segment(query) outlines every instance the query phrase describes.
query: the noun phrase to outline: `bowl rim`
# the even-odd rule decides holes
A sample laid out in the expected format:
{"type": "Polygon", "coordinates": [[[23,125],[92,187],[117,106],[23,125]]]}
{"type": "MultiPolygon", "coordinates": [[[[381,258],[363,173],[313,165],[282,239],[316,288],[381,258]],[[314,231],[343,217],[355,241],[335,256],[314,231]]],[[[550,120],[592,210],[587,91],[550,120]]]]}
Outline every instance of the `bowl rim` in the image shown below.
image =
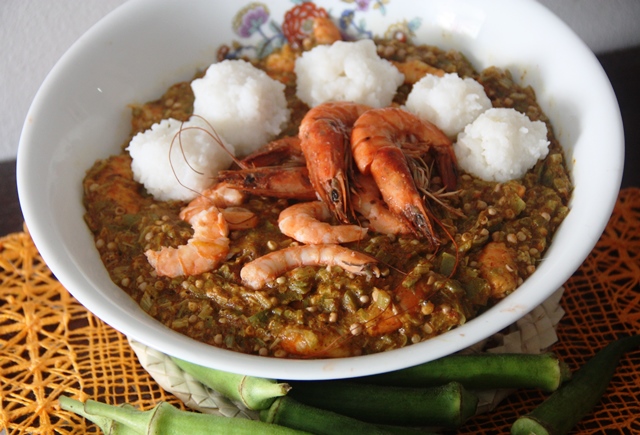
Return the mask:
{"type": "MultiPolygon", "coordinates": [[[[505,328],[541,303],[551,293],[524,298],[524,293],[517,291],[465,325],[429,340],[428,355],[424,354],[422,343],[389,352],[346,358],[303,360],[281,360],[237,353],[197,342],[167,328],[166,335],[145,335],[147,320],[111,311],[113,304],[102,295],[81,291],[92,283],[79,271],[75,270],[71,255],[64,247],[63,240],[59,240],[51,223],[42,224],[43,205],[33,203],[35,189],[41,188],[38,177],[30,177],[30,166],[36,150],[31,137],[38,124],[31,121],[38,118],[39,112],[58,76],[97,32],[105,29],[113,22],[157,4],[158,0],[130,0],[114,10],[89,30],[65,53],[47,76],[34,99],[23,128],[18,149],[17,168],[18,193],[26,224],[36,247],[52,271],[77,300],[105,322],[141,343],[170,355],[179,356],[180,346],[174,345],[179,341],[186,341],[191,351],[189,359],[198,364],[249,375],[274,377],[284,379],[332,379],[366,375],[403,368],[458,351],[477,343],[479,337],[466,333],[471,329],[467,325],[484,329],[483,339],[505,328]],[[500,312],[496,320],[489,321],[490,317],[484,314],[500,312]],[[256,366],[257,358],[268,370],[256,366]]],[[[611,163],[616,175],[603,181],[600,192],[606,199],[602,202],[596,225],[588,229],[590,236],[584,237],[581,254],[568,257],[564,275],[534,275],[524,284],[530,287],[547,280],[555,290],[561,286],[579,266],[584,260],[604,229],[615,204],[622,177],[624,154],[624,142],[621,117],[612,87],[594,55],[570,28],[543,6],[533,0],[521,0],[521,5],[535,10],[560,28],[564,37],[568,38],[584,58],[590,58],[591,65],[603,88],[602,105],[611,115],[611,163]]],[[[485,5],[487,0],[476,0],[477,5],[485,5]]],[[[509,5],[512,1],[504,1],[503,5],[509,5]]],[[[172,0],[162,0],[163,5],[172,0]]]]}

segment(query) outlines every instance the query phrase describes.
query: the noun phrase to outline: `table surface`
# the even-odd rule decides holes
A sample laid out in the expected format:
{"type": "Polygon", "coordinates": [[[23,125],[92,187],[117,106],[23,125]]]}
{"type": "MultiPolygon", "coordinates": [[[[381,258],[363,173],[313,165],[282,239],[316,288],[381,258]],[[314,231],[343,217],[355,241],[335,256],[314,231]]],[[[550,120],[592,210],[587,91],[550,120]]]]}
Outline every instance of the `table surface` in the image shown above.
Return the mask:
{"type": "MultiPolygon", "coordinates": [[[[626,146],[625,170],[621,187],[640,186],[640,172],[638,168],[640,160],[640,80],[640,47],[633,48],[604,54],[597,56],[601,63],[611,82],[619,102],[624,127],[626,146]]],[[[0,163],[0,236],[22,230],[23,220],[18,200],[16,184],[16,161],[8,161],[0,163]]]]}

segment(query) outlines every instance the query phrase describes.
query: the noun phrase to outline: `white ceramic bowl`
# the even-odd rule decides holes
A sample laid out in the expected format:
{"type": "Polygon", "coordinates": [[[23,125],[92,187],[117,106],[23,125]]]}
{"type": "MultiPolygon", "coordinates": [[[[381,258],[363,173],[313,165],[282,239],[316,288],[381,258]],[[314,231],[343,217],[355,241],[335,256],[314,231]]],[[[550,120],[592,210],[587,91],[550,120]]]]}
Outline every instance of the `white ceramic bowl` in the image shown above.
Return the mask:
{"type": "MultiPolygon", "coordinates": [[[[461,50],[479,69],[492,65],[510,69],[519,82],[532,85],[566,152],[575,184],[571,209],[539,268],[520,288],[484,314],[456,329],[425,342],[385,353],[359,357],[325,360],[284,360],[239,354],[200,343],[172,331],[143,312],[131,298],[111,282],[83,220],[82,177],[95,160],[117,153],[129,129],[129,103],[157,99],[170,84],[190,78],[197,68],[205,68],[214,60],[219,46],[235,40],[263,42],[274,33],[267,22],[249,38],[241,38],[232,27],[233,16],[249,2],[216,2],[208,0],[131,0],[103,19],[74,44],[51,71],[36,96],[25,123],[18,154],[18,189],[25,220],[38,250],[57,278],[79,301],[100,318],[123,333],[155,349],[203,365],[251,375],[287,379],[324,379],[353,377],[394,370],[431,360],[468,347],[509,325],[538,305],[569,278],[593,248],[609,219],[619,188],[623,165],[623,136],[620,114],[610,83],[593,54],[566,25],[534,0],[390,0],[386,5],[376,1],[352,3],[326,0],[316,1],[335,17],[352,10],[356,22],[379,36],[392,24],[403,22],[415,32],[415,41],[461,50]]],[[[270,15],[267,19],[279,22],[294,2],[266,1],[270,15]]]]}

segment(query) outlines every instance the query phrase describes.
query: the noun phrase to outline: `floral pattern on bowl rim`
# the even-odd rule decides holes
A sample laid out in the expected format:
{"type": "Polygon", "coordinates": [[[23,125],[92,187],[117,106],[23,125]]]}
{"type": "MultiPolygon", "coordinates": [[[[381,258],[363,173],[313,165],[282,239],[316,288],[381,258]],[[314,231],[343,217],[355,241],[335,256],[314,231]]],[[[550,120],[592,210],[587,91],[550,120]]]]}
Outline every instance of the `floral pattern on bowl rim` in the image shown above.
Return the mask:
{"type": "Polygon", "coordinates": [[[261,2],[251,2],[237,11],[232,22],[233,32],[241,39],[232,41],[230,46],[226,45],[221,46],[218,51],[218,61],[246,57],[261,59],[288,43],[294,45],[310,34],[313,26],[313,18],[317,16],[329,16],[338,27],[345,41],[381,36],[387,39],[394,38],[402,40],[409,40],[415,36],[415,31],[422,25],[422,20],[418,17],[398,21],[389,25],[383,35],[374,34],[367,25],[367,15],[372,13],[387,14],[387,6],[391,0],[340,0],[346,5],[341,11],[327,10],[312,1],[290,0],[292,6],[283,17],[281,22],[277,21],[266,4],[261,2]]]}

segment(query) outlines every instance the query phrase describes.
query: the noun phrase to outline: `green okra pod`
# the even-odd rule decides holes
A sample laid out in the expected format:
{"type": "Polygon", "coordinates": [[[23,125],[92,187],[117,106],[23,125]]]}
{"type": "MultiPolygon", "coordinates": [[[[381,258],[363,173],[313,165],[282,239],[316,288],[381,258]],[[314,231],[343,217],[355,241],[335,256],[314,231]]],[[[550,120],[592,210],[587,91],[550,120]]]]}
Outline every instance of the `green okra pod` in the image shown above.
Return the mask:
{"type": "MultiPolygon", "coordinates": [[[[98,426],[105,435],[138,435],[139,432],[110,418],[100,415],[93,415],[85,412],[84,403],[62,395],[59,399],[61,409],[70,411],[89,420],[98,426]]],[[[131,407],[130,405],[119,405],[123,408],[131,407]]]]}
{"type": "Polygon", "coordinates": [[[290,396],[302,403],[372,423],[389,425],[456,428],[476,413],[478,398],[455,381],[442,386],[426,388],[411,388],[369,385],[346,381],[324,381],[320,382],[308,381],[306,382],[291,382],[290,396]]]}
{"type": "Polygon", "coordinates": [[[260,411],[260,418],[264,422],[277,424],[300,430],[307,431],[316,435],[360,435],[364,434],[371,435],[409,435],[414,434],[429,435],[420,429],[400,427],[381,426],[366,422],[331,411],[324,410],[303,404],[290,397],[286,396],[276,400],[269,409],[260,411]]]}
{"type": "Polygon", "coordinates": [[[623,354],[640,346],[640,335],[625,337],[613,342],[600,351],[574,374],[571,380],[567,382],[530,413],[517,419],[510,432],[514,435],[560,435],[568,433],[600,400],[606,390],[623,354]]]}
{"type": "Polygon", "coordinates": [[[427,387],[441,385],[454,381],[461,383],[465,388],[479,390],[501,388],[513,389],[524,388],[537,388],[547,391],[553,391],[572,376],[569,367],[553,353],[535,354],[525,354],[507,353],[505,354],[484,354],[452,355],[409,368],[387,373],[358,378],[358,382],[382,385],[407,386],[414,387],[427,387]]]}
{"type": "Polygon", "coordinates": [[[285,396],[290,388],[288,384],[284,383],[279,383],[274,380],[236,374],[209,368],[192,363],[173,357],[170,358],[184,371],[206,386],[231,399],[239,401],[249,409],[256,410],[267,409],[277,397],[285,396]]]}
{"type": "Polygon", "coordinates": [[[67,397],[60,397],[61,408],[75,412],[99,425],[105,434],[122,435],[209,435],[213,434],[236,435],[300,435],[308,433],[274,424],[266,423],[259,421],[179,410],[166,402],[162,402],[154,408],[147,411],[140,411],[131,406],[115,406],[91,400],[82,403],[67,397]],[[116,423],[110,426],[103,426],[104,422],[110,422],[116,423]],[[113,432],[106,432],[111,427],[115,427],[117,431],[113,432]]]}

